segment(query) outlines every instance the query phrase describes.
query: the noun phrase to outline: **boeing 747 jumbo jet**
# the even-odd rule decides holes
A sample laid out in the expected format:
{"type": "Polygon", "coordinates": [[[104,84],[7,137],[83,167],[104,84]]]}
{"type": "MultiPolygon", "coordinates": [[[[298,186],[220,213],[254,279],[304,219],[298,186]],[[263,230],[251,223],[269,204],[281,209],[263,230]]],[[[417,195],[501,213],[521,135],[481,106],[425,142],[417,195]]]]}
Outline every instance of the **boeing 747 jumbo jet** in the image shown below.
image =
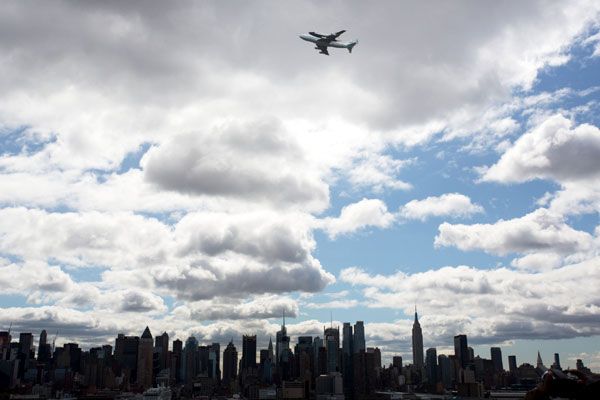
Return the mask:
{"type": "Polygon", "coordinates": [[[300,38],[306,41],[313,43],[316,45],[315,49],[320,50],[320,54],[329,55],[327,48],[330,47],[342,48],[346,48],[351,54],[353,47],[358,43],[358,39],[350,42],[338,42],[337,39],[339,36],[345,32],[345,30],[341,30],[341,31],[327,35],[322,34],[314,32],[310,32],[307,34],[303,34],[299,35],[300,38]]]}

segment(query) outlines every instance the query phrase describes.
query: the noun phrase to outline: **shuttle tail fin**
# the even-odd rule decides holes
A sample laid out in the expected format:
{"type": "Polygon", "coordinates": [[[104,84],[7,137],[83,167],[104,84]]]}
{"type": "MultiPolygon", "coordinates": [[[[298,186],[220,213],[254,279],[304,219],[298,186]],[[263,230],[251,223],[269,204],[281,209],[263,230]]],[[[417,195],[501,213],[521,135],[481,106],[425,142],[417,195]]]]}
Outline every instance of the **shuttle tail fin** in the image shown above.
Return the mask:
{"type": "Polygon", "coordinates": [[[349,43],[347,48],[348,48],[349,53],[352,53],[352,50],[355,45],[358,44],[358,40],[355,40],[349,43]]]}

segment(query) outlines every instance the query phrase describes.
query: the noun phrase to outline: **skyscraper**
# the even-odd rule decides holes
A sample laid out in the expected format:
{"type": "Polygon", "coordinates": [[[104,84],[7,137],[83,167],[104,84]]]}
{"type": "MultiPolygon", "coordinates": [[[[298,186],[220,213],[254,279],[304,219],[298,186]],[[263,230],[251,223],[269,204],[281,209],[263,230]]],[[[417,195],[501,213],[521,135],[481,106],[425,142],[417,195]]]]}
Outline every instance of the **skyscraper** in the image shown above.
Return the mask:
{"type": "Polygon", "coordinates": [[[281,359],[285,356],[287,362],[287,353],[290,348],[290,339],[287,335],[287,330],[285,326],[285,311],[284,309],[282,321],[281,330],[276,333],[276,354],[275,352],[276,357],[275,364],[278,365],[281,363],[281,359]]]}
{"type": "Polygon", "coordinates": [[[216,379],[219,382],[221,378],[220,357],[220,343],[212,343],[209,349],[209,362],[210,366],[209,377],[216,379]]]}
{"type": "Polygon", "coordinates": [[[441,381],[445,388],[451,388],[455,379],[455,372],[454,363],[452,359],[446,355],[440,354],[438,357],[438,369],[440,381],[441,381]]]}
{"type": "Polygon", "coordinates": [[[352,358],[354,351],[354,342],[352,326],[348,321],[343,324],[342,356],[342,373],[344,390],[346,397],[350,399],[353,385],[353,369],[352,358]]]}
{"type": "Polygon", "coordinates": [[[173,341],[171,357],[170,371],[172,379],[177,382],[181,382],[182,378],[181,374],[182,362],[182,342],[179,338],[173,341]]]}
{"type": "Polygon", "coordinates": [[[242,369],[246,369],[256,367],[256,335],[243,335],[242,352],[242,369]]]}
{"type": "Polygon", "coordinates": [[[517,365],[516,356],[514,355],[509,355],[508,358],[509,369],[509,373],[514,376],[518,375],[517,374],[517,365]]]}
{"type": "Polygon", "coordinates": [[[503,370],[503,364],[502,357],[501,348],[497,347],[491,347],[490,350],[492,363],[493,363],[495,373],[496,372],[502,372],[503,370]]]}
{"type": "Polygon", "coordinates": [[[339,364],[339,349],[340,345],[339,334],[339,327],[334,329],[332,325],[330,328],[324,328],[324,338],[325,344],[327,351],[327,369],[329,373],[335,372],[339,372],[341,368],[339,364]]]}
{"type": "Polygon", "coordinates": [[[537,357],[536,368],[539,370],[545,370],[546,368],[543,363],[542,360],[541,356],[539,351],[538,350],[537,357]]]}
{"type": "Polygon", "coordinates": [[[468,365],[469,361],[469,354],[468,349],[467,336],[463,334],[454,336],[454,345],[455,355],[457,359],[459,366],[464,369],[468,365]]]}
{"type": "Polygon", "coordinates": [[[168,368],[167,362],[169,345],[169,335],[164,331],[163,334],[156,337],[155,340],[155,347],[157,351],[158,355],[158,370],[160,371],[168,368]]]}
{"type": "Polygon", "coordinates": [[[237,350],[235,346],[231,340],[225,349],[223,353],[223,382],[227,385],[236,380],[237,375],[238,355],[237,350]]]}
{"type": "Polygon", "coordinates": [[[198,343],[195,337],[191,336],[186,340],[185,346],[182,353],[182,367],[181,369],[182,381],[187,384],[192,383],[197,374],[198,370],[198,343]]]}
{"type": "Polygon", "coordinates": [[[353,345],[353,352],[358,353],[361,351],[366,351],[366,346],[364,329],[364,325],[363,321],[357,321],[354,326],[353,345]]]}
{"type": "Polygon", "coordinates": [[[137,367],[137,382],[138,386],[145,389],[152,387],[153,383],[152,381],[153,375],[153,338],[148,327],[146,327],[141,337],[139,342],[137,367]]]}
{"type": "Polygon", "coordinates": [[[559,353],[554,353],[554,362],[552,366],[553,368],[557,369],[562,370],[560,363],[559,353]]]}
{"type": "Polygon", "coordinates": [[[274,355],[272,339],[270,336],[269,340],[268,349],[268,358],[272,363],[276,360],[274,360],[274,355]]]}
{"type": "Polygon", "coordinates": [[[418,318],[416,307],[415,308],[415,316],[412,331],[412,340],[413,362],[414,366],[419,370],[423,369],[424,364],[423,339],[421,327],[418,318]]]}
{"type": "Polygon", "coordinates": [[[27,360],[31,357],[31,353],[33,346],[33,337],[32,333],[20,333],[19,338],[19,346],[18,350],[19,354],[24,356],[27,360]]]}
{"type": "Polygon", "coordinates": [[[51,350],[50,346],[47,342],[47,334],[46,330],[42,330],[40,336],[39,340],[38,353],[38,361],[44,363],[50,360],[51,356],[51,350]]]}
{"type": "Polygon", "coordinates": [[[349,322],[345,322],[343,325],[343,331],[342,350],[344,355],[351,355],[353,352],[353,335],[352,326],[349,322]]]}
{"type": "Polygon", "coordinates": [[[429,348],[426,352],[426,370],[428,383],[431,385],[435,385],[438,381],[437,377],[438,375],[437,356],[437,352],[436,348],[429,348]]]}

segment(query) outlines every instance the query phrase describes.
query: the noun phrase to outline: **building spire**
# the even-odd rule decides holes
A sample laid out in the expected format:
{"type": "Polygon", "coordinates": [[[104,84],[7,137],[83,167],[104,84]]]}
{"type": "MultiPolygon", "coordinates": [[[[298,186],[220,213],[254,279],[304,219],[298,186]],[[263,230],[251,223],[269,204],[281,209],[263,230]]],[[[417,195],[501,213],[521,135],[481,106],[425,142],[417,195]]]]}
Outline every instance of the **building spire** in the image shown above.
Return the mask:
{"type": "Polygon", "coordinates": [[[415,318],[414,322],[417,323],[418,323],[418,317],[417,310],[417,306],[415,303],[415,318]]]}
{"type": "Polygon", "coordinates": [[[283,317],[283,322],[282,327],[285,327],[285,306],[282,311],[283,317]]]}

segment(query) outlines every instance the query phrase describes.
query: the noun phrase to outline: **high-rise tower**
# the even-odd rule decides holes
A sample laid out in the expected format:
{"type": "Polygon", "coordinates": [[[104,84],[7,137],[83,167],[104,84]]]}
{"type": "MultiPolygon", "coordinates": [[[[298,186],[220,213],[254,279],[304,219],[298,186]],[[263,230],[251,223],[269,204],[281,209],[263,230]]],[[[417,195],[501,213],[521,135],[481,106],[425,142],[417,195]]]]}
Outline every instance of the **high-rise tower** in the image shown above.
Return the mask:
{"type": "Polygon", "coordinates": [[[503,366],[501,348],[497,347],[491,347],[490,350],[492,363],[494,367],[494,371],[496,372],[500,372],[504,371],[503,366]]]}
{"type": "Polygon", "coordinates": [[[423,339],[421,327],[418,318],[416,307],[415,308],[415,316],[412,331],[412,341],[413,359],[413,363],[418,369],[422,369],[424,365],[424,358],[423,339]]]}
{"type": "Polygon", "coordinates": [[[223,353],[223,380],[224,384],[228,385],[236,380],[237,375],[238,355],[237,350],[232,340],[231,340],[225,349],[223,353]]]}
{"type": "Polygon", "coordinates": [[[364,325],[363,321],[357,321],[354,326],[353,345],[353,353],[360,353],[360,351],[366,351],[366,346],[364,330],[364,325]]]}
{"type": "Polygon", "coordinates": [[[256,367],[256,354],[257,342],[256,335],[243,335],[242,352],[242,369],[247,369],[256,367]]]}
{"type": "Polygon", "coordinates": [[[276,358],[275,360],[275,364],[278,365],[282,362],[282,357],[284,357],[286,362],[287,360],[288,353],[290,349],[290,339],[287,334],[287,330],[285,326],[285,310],[283,310],[283,314],[281,330],[276,333],[276,350],[275,354],[276,358]]]}
{"type": "Polygon", "coordinates": [[[468,349],[467,336],[463,334],[454,336],[454,343],[455,355],[459,364],[460,368],[465,368],[469,363],[469,354],[468,349]]]}
{"type": "Polygon", "coordinates": [[[148,327],[146,327],[139,341],[137,368],[137,384],[144,389],[152,387],[153,383],[152,381],[153,375],[153,349],[154,341],[152,336],[148,327]]]}

